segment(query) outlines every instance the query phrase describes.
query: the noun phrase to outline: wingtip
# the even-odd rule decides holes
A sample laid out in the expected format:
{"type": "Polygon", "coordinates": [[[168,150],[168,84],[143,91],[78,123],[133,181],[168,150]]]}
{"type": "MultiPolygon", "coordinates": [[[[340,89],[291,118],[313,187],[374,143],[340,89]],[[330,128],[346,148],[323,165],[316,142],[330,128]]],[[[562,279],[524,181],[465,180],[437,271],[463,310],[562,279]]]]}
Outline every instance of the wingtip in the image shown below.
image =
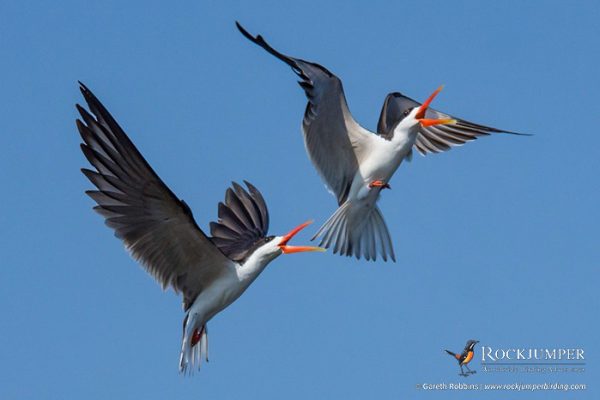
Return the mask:
{"type": "Polygon", "coordinates": [[[522,136],[535,136],[534,134],[524,133],[509,131],[501,131],[504,133],[513,135],[522,136]]]}
{"type": "Polygon", "coordinates": [[[251,191],[258,191],[258,190],[253,184],[246,180],[243,180],[243,181],[247,188],[251,191]]]}
{"type": "Polygon", "coordinates": [[[95,98],[95,97],[93,93],[85,84],[80,81],[78,81],[80,91],[84,97],[84,98],[89,105],[89,103],[90,101],[95,98]]]}
{"type": "MultiPolygon", "coordinates": [[[[85,116],[88,115],[87,110],[82,106],[78,103],[75,104],[76,109],[80,115],[81,117],[85,119],[85,116]]],[[[83,123],[83,122],[78,119],[77,120],[77,121],[83,123]]]]}
{"type": "Polygon", "coordinates": [[[86,92],[90,92],[88,88],[82,81],[78,80],[77,83],[78,81],[80,91],[85,94],[86,92]]]}
{"type": "Polygon", "coordinates": [[[86,131],[87,127],[80,119],[76,119],[75,121],[78,131],[84,140],[84,135],[86,131]]]}
{"type": "Polygon", "coordinates": [[[235,23],[238,30],[248,39],[254,42],[258,39],[258,37],[254,37],[236,20],[235,23]]]}
{"type": "Polygon", "coordinates": [[[242,35],[255,44],[261,47],[269,53],[287,64],[299,75],[304,79],[306,79],[302,72],[297,64],[297,60],[291,57],[285,55],[276,50],[268,44],[266,40],[258,33],[255,37],[251,34],[236,20],[236,25],[238,29],[242,34],[242,35]]]}

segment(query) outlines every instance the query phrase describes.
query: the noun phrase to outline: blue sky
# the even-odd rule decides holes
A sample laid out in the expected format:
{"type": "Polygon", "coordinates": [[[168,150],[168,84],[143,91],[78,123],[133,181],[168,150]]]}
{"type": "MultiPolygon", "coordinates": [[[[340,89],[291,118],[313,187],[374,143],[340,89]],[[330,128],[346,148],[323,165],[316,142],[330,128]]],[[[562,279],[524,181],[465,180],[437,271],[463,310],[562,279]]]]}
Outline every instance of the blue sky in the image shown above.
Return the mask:
{"type": "MultiPolygon", "coordinates": [[[[476,396],[458,392],[425,392],[414,389],[417,383],[459,382],[478,383],[548,382],[587,383],[590,388],[576,398],[597,398],[599,237],[598,130],[600,7],[597,2],[364,2],[196,2],[28,2],[5,0],[0,4],[0,146],[0,178],[3,188],[0,239],[2,254],[0,305],[0,399],[231,398],[460,398],[476,396]],[[322,224],[336,206],[306,157],[299,128],[306,101],[290,69],[244,39],[233,26],[236,19],[287,54],[321,63],[342,78],[350,108],[358,122],[374,130],[385,94],[394,90],[422,100],[443,82],[446,87],[433,106],[464,119],[536,135],[532,137],[497,136],[484,138],[444,154],[419,157],[399,169],[380,202],[395,245],[398,263],[370,263],[323,253],[283,256],[273,262],[241,299],[210,322],[210,364],[190,380],[177,374],[182,314],[179,298],[161,288],[133,261],[91,208],[93,202],[82,193],[91,186],[78,170],[87,164],[79,149],[74,103],[82,101],[76,80],[84,81],[107,106],[166,183],[190,205],[201,228],[216,217],[216,208],[231,180],[249,180],[263,192],[271,211],[271,233],[280,234],[310,217],[322,224]],[[442,349],[460,350],[470,337],[495,347],[580,347],[586,350],[587,371],[583,374],[549,375],[483,373],[477,358],[472,365],[480,372],[465,380],[457,375],[458,367],[442,349]]],[[[528,393],[527,398],[567,398],[564,393],[528,393]]],[[[507,398],[508,392],[486,392],[477,398],[507,398]]],[[[297,244],[308,241],[316,226],[296,239],[297,244]]]]}

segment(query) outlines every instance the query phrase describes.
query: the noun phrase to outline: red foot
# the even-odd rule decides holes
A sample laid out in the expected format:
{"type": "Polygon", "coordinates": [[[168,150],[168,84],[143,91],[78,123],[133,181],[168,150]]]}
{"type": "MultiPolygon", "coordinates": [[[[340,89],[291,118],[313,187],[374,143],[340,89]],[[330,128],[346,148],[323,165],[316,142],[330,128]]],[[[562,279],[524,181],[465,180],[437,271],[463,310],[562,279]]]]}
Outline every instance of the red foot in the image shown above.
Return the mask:
{"type": "Polygon", "coordinates": [[[380,180],[376,180],[372,182],[369,185],[370,188],[376,187],[380,187],[386,189],[391,189],[391,186],[387,183],[384,182],[380,180]]]}
{"type": "Polygon", "coordinates": [[[200,341],[204,326],[203,328],[202,326],[202,330],[195,329],[191,340],[191,347],[193,347],[200,341]]]}

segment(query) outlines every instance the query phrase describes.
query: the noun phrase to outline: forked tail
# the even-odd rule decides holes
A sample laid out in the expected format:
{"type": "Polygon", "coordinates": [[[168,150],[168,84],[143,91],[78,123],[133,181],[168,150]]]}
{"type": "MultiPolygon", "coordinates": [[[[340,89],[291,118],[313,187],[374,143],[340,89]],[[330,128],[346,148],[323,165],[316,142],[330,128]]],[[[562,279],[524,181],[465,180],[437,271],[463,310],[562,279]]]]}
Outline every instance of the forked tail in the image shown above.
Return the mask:
{"type": "Polygon", "coordinates": [[[348,256],[354,255],[359,260],[363,255],[366,259],[375,261],[378,253],[382,256],[383,260],[387,261],[388,257],[395,262],[395,256],[389,232],[379,209],[376,205],[366,205],[360,202],[346,201],[338,209],[319,230],[312,239],[321,237],[319,245],[326,248],[333,246],[333,252],[348,256]]]}
{"type": "Polygon", "coordinates": [[[195,327],[195,321],[189,321],[189,315],[187,315],[184,320],[183,336],[179,367],[180,373],[188,374],[191,375],[196,368],[200,371],[202,357],[204,356],[206,362],[208,362],[208,339],[207,324],[205,324],[200,327],[195,327]]]}

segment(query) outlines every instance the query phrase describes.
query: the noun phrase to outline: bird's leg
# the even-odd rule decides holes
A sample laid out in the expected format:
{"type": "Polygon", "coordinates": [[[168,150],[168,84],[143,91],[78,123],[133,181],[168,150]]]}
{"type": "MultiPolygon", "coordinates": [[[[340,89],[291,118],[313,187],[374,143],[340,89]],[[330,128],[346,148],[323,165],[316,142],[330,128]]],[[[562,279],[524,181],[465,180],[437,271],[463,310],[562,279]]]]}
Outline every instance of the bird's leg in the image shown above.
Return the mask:
{"type": "Polygon", "coordinates": [[[469,366],[465,364],[464,366],[467,368],[467,374],[473,374],[477,372],[469,369],[471,368],[467,367],[469,366]]]}
{"type": "Polygon", "coordinates": [[[469,376],[464,372],[463,367],[463,365],[462,364],[460,365],[461,373],[458,375],[466,377],[467,376],[469,376]]]}
{"type": "Polygon", "coordinates": [[[191,347],[193,347],[199,342],[202,337],[203,332],[204,330],[204,326],[202,326],[200,330],[197,328],[194,330],[191,341],[191,347]]]}
{"type": "Polygon", "coordinates": [[[369,183],[369,188],[380,187],[384,189],[387,188],[387,189],[391,189],[391,186],[387,183],[384,182],[380,180],[376,180],[369,183]]]}

